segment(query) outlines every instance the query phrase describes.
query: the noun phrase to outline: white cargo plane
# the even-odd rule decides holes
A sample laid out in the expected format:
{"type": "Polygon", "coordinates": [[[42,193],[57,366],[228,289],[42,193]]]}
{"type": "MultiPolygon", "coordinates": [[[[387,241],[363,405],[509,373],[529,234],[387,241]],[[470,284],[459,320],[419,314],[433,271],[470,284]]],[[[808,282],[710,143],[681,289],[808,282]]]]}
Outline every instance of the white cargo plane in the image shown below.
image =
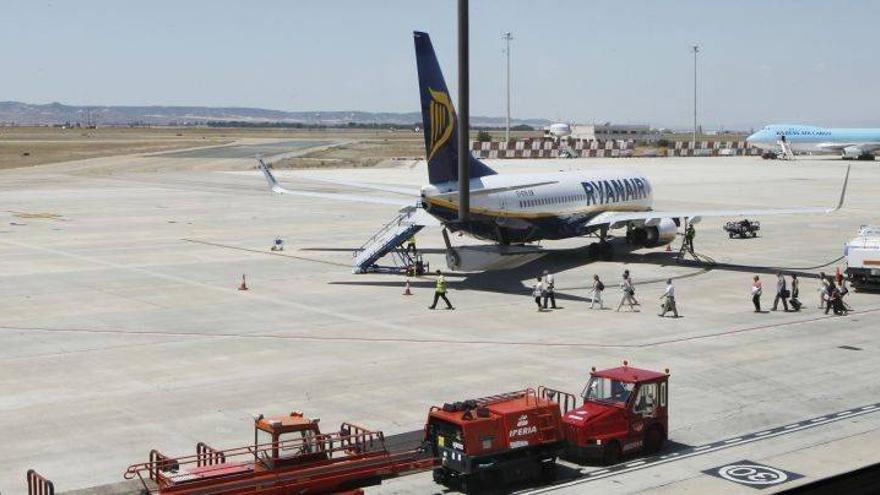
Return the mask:
{"type": "MultiPolygon", "coordinates": [[[[415,31],[414,36],[419,80],[429,183],[418,191],[403,188],[328,179],[319,180],[349,187],[378,190],[389,193],[409,195],[408,199],[291,190],[281,187],[264,162],[260,161],[260,168],[275,193],[397,205],[412,209],[415,204],[450,231],[460,231],[477,238],[492,241],[498,256],[513,254],[516,246],[540,240],[552,240],[591,235],[598,236],[600,243],[590,245],[591,254],[610,254],[610,243],[606,242],[607,231],[626,228],[626,241],[637,247],[663,246],[673,241],[682,222],[696,223],[703,217],[727,217],[790,214],[824,214],[836,211],[843,205],[849,174],[848,167],[838,202],[834,207],[800,207],[769,209],[744,208],[719,210],[691,209],[665,211],[653,209],[653,188],[647,177],[639,172],[620,169],[584,172],[555,172],[524,174],[500,174],[470,155],[469,180],[471,200],[469,221],[458,222],[457,126],[454,109],[428,34],[415,31]]],[[[473,266],[460,258],[467,252],[458,247],[456,256],[446,256],[451,269],[473,266]]]]}

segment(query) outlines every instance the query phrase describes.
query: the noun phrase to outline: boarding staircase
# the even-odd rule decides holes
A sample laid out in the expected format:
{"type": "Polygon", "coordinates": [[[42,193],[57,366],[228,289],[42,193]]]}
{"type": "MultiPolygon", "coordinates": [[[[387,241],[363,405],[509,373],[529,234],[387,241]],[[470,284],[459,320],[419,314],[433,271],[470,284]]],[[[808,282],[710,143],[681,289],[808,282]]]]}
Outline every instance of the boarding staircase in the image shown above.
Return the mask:
{"type": "Polygon", "coordinates": [[[795,156],[792,149],[790,145],[787,141],[783,135],[777,142],[781,150],[781,154],[779,158],[785,160],[794,160],[795,156]]]}
{"type": "Polygon", "coordinates": [[[353,252],[353,273],[357,274],[378,271],[383,269],[376,264],[378,260],[391,252],[395,265],[392,270],[404,269],[410,266],[414,266],[417,259],[401,247],[409,238],[421,230],[425,226],[416,220],[419,207],[415,206],[403,208],[393,220],[385,225],[358,249],[353,252]]]}

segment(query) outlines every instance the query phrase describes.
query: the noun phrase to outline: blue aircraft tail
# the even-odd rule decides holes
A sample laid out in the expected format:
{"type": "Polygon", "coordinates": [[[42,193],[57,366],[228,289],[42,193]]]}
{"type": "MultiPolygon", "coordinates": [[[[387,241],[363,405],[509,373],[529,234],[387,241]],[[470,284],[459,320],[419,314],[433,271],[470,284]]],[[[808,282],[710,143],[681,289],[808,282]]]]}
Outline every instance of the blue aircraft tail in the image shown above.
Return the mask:
{"type": "MultiPolygon", "coordinates": [[[[421,32],[413,32],[414,37],[421,101],[425,146],[429,175],[429,182],[433,184],[458,180],[457,158],[458,154],[457,135],[457,117],[441,70],[428,34],[421,32]]],[[[473,178],[497,174],[494,170],[472,156],[468,150],[469,161],[469,176],[473,178]]]]}

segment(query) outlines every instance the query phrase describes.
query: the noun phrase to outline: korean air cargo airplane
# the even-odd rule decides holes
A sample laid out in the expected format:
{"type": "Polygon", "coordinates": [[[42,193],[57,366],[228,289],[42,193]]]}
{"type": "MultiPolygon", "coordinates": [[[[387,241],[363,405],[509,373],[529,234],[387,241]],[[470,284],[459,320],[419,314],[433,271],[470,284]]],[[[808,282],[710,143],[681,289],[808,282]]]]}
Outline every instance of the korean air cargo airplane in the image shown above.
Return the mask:
{"type": "Polygon", "coordinates": [[[765,158],[773,158],[780,153],[783,141],[796,153],[840,153],[843,159],[873,160],[875,151],[880,150],[880,129],[840,128],[825,128],[813,126],[797,125],[768,125],[748,137],[747,142],[765,151],[765,158]]]}
{"type": "MultiPolygon", "coordinates": [[[[264,162],[260,161],[260,168],[274,192],[320,198],[400,205],[402,212],[415,208],[422,211],[423,225],[440,224],[450,232],[460,232],[491,242],[499,256],[509,254],[510,248],[542,240],[555,240],[589,235],[596,236],[600,242],[591,245],[591,254],[609,254],[611,249],[606,237],[610,230],[625,229],[627,242],[636,247],[661,247],[672,242],[683,222],[697,223],[702,217],[750,217],[781,214],[825,214],[838,210],[844,202],[849,168],[837,204],[830,207],[789,207],[773,209],[754,208],[658,210],[653,207],[653,186],[646,175],[638,171],[616,167],[612,170],[558,171],[521,174],[500,174],[471,155],[468,179],[471,193],[469,221],[458,223],[458,176],[457,117],[429,36],[422,32],[415,32],[414,36],[428,176],[428,183],[419,190],[327,179],[320,180],[350,188],[350,193],[332,193],[285,189],[280,185],[264,162]],[[381,197],[355,194],[356,189],[370,189],[391,193],[396,197],[381,197]]],[[[450,245],[447,239],[447,262],[453,270],[463,267],[459,255],[449,256],[450,245]]]]}

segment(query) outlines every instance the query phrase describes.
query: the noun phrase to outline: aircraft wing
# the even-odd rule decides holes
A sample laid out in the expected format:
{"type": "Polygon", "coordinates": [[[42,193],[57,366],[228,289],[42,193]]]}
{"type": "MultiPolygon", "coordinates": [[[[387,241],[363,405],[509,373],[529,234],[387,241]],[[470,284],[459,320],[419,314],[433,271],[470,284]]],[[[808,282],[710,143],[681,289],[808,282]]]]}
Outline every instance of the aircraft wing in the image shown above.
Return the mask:
{"type": "Polygon", "coordinates": [[[587,227],[594,227],[607,226],[612,229],[624,227],[629,222],[645,223],[649,225],[654,225],[664,218],[681,218],[696,219],[704,217],[721,217],[760,216],[790,214],[827,214],[839,210],[844,204],[850,171],[850,167],[848,166],[838,202],[834,207],[799,207],[768,209],[759,209],[746,207],[739,209],[705,210],[698,209],[690,210],[672,210],[668,211],[658,210],[639,212],[604,212],[599,214],[588,223],[587,227]]]}
{"type": "Polygon", "coordinates": [[[308,197],[313,197],[363,203],[386,204],[401,207],[415,205],[418,194],[411,198],[389,198],[366,195],[349,194],[341,193],[329,193],[310,191],[292,190],[282,187],[262,159],[259,162],[259,168],[273,192],[280,194],[294,195],[308,197]]]}

